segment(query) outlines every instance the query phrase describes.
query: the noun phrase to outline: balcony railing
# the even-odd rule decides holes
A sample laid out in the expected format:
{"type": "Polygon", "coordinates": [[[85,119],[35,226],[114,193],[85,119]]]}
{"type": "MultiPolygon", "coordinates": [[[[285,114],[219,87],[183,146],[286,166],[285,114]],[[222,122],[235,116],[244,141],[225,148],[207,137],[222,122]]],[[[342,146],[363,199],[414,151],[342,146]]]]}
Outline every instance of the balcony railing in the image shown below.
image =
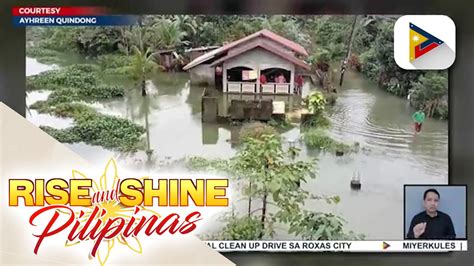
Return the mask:
{"type": "Polygon", "coordinates": [[[257,84],[254,82],[227,82],[227,92],[230,93],[254,94],[290,94],[292,93],[290,89],[291,88],[290,83],[271,83],[261,84],[259,89],[257,91],[257,84]]]}

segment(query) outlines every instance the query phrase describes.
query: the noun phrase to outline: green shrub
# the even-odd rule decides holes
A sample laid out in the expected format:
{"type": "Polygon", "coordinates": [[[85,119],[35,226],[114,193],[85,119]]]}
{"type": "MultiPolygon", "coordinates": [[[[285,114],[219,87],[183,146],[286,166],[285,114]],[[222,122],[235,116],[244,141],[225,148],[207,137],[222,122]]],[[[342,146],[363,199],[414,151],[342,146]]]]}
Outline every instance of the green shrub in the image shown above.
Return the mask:
{"type": "Polygon", "coordinates": [[[316,114],[321,114],[325,111],[326,100],[324,96],[321,92],[317,91],[312,93],[307,97],[305,101],[308,109],[311,113],[316,114]]]}
{"type": "Polygon", "coordinates": [[[297,219],[292,222],[290,227],[291,232],[305,240],[339,240],[343,239],[348,240],[363,240],[366,236],[362,234],[356,234],[352,231],[346,232],[344,230],[344,224],[347,222],[339,216],[331,213],[325,213],[308,211],[304,211],[300,219],[297,219]]]}
{"type": "Polygon", "coordinates": [[[337,141],[328,136],[324,129],[318,128],[311,128],[303,133],[303,139],[306,145],[310,148],[317,149],[322,151],[339,152],[347,153],[351,151],[351,146],[341,142],[337,141]]]}
{"type": "Polygon", "coordinates": [[[321,115],[313,117],[313,118],[305,122],[302,126],[304,129],[309,128],[326,128],[330,127],[331,124],[329,119],[326,115],[322,114],[321,115]]]}
{"type": "Polygon", "coordinates": [[[379,74],[380,70],[380,66],[377,64],[376,59],[376,55],[374,49],[370,49],[360,55],[361,68],[361,72],[365,74],[368,78],[374,81],[377,81],[379,74]]]}
{"type": "Polygon", "coordinates": [[[331,150],[335,144],[335,141],[330,137],[329,137],[323,129],[319,129],[311,128],[306,131],[303,135],[303,139],[305,143],[308,147],[320,150],[327,151],[331,150]]]}
{"type": "Polygon", "coordinates": [[[226,219],[226,225],[220,233],[218,238],[222,240],[259,240],[263,234],[262,225],[258,217],[252,217],[245,216],[240,218],[236,217],[230,217],[226,219]]]}
{"type": "Polygon", "coordinates": [[[132,75],[133,70],[131,70],[133,63],[133,57],[120,54],[106,54],[98,57],[97,61],[101,68],[104,74],[121,74],[132,75]]]}
{"type": "Polygon", "coordinates": [[[449,109],[447,104],[443,103],[438,106],[439,107],[435,110],[434,115],[436,117],[438,117],[442,119],[448,119],[449,117],[449,109]]]}
{"type": "Polygon", "coordinates": [[[288,120],[278,120],[270,119],[272,120],[268,121],[268,125],[275,128],[286,129],[288,129],[292,127],[292,125],[290,121],[288,120]]]}
{"type": "Polygon", "coordinates": [[[334,151],[340,152],[347,153],[351,151],[351,146],[347,144],[339,142],[337,142],[332,146],[334,147],[332,147],[334,151]]]}

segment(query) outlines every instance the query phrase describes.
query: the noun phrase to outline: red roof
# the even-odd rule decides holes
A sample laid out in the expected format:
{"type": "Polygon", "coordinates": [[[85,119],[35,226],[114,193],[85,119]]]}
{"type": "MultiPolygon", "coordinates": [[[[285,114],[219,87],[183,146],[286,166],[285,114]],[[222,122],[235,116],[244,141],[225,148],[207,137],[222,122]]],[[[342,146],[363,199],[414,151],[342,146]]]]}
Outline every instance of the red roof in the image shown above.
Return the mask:
{"type": "MultiPolygon", "coordinates": [[[[200,56],[195,59],[182,69],[186,70],[190,69],[200,64],[213,58],[218,55],[226,52],[233,48],[246,42],[259,37],[263,37],[278,43],[283,46],[299,55],[308,56],[308,54],[304,47],[294,42],[276,34],[266,29],[264,29],[250,35],[236,41],[227,44],[222,47],[200,56]]],[[[281,48],[278,50],[282,50],[281,48]]]]}
{"type": "Polygon", "coordinates": [[[254,38],[262,36],[281,44],[283,46],[299,54],[306,56],[308,56],[308,54],[304,47],[294,42],[276,34],[266,29],[264,29],[238,40],[230,43],[223,46],[223,50],[227,50],[232,48],[254,38]]]}
{"type": "Polygon", "coordinates": [[[303,61],[296,57],[290,52],[268,40],[262,39],[255,39],[247,44],[232,50],[225,56],[213,62],[210,66],[214,66],[225,61],[241,54],[259,47],[288,61],[307,70],[310,70],[310,66],[303,61]]]}

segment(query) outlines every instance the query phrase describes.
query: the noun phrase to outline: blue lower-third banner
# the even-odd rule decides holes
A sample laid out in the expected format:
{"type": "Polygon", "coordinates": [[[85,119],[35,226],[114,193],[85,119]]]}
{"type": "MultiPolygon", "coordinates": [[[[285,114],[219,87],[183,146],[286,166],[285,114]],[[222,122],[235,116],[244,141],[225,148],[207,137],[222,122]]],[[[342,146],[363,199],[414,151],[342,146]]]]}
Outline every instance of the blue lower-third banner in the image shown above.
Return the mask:
{"type": "Polygon", "coordinates": [[[17,16],[13,17],[13,22],[14,26],[107,26],[130,25],[135,24],[138,20],[137,16],[125,15],[112,15],[108,16],[73,16],[69,17],[63,16],[49,17],[43,16],[39,17],[35,17],[17,16]]]}

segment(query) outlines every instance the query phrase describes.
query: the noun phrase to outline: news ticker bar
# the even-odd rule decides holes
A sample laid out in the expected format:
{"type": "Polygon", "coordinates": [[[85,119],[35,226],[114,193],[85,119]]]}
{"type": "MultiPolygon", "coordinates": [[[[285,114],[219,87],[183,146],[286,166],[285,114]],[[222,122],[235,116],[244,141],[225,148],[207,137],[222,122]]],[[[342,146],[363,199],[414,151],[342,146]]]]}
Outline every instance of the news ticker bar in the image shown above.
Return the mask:
{"type": "Polygon", "coordinates": [[[281,252],[324,252],[328,251],[341,252],[438,252],[461,251],[467,251],[468,241],[454,240],[456,241],[204,241],[207,245],[217,251],[223,252],[244,251],[246,252],[250,251],[281,252]]]}
{"type": "Polygon", "coordinates": [[[12,20],[14,26],[22,27],[27,26],[107,26],[130,25],[136,24],[138,21],[138,17],[130,15],[114,15],[105,8],[101,7],[64,7],[52,6],[46,7],[31,6],[27,7],[12,7],[13,22],[12,20]]]}

